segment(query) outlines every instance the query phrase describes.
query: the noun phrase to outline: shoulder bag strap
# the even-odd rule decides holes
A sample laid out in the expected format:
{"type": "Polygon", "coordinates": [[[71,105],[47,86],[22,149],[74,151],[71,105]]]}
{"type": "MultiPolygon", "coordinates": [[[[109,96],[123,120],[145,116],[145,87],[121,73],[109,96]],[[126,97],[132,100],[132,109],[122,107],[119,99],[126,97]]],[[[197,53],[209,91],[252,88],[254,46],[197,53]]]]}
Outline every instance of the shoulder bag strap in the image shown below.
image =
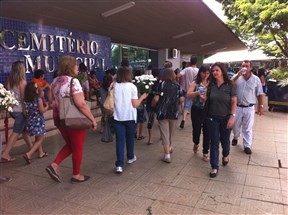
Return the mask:
{"type": "Polygon", "coordinates": [[[70,94],[69,92],[70,96],[70,100],[73,105],[74,102],[72,93],[72,89],[73,81],[74,77],[72,77],[70,83],[70,94]]]}
{"type": "Polygon", "coordinates": [[[110,91],[111,90],[113,90],[115,85],[115,84],[114,80],[111,85],[110,91]]]}

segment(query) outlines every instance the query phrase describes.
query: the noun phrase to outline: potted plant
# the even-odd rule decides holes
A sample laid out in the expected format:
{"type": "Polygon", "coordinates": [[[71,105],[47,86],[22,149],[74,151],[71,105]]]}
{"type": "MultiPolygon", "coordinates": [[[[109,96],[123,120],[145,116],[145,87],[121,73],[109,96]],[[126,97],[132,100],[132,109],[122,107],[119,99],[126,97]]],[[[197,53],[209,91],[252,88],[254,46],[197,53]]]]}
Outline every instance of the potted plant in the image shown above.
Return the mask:
{"type": "Polygon", "coordinates": [[[268,101],[269,111],[273,110],[275,108],[274,107],[288,110],[288,67],[279,67],[272,70],[271,71],[271,77],[268,82],[268,91],[267,93],[268,97],[268,101]]]}

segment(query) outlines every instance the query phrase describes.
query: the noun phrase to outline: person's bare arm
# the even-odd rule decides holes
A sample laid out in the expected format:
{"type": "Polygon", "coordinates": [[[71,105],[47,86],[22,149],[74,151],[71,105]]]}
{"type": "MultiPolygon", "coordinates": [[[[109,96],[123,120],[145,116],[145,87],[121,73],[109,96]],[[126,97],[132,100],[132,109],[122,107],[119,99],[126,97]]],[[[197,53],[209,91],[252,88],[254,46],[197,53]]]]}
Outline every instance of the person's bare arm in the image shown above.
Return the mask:
{"type": "Polygon", "coordinates": [[[131,99],[132,105],[135,109],[136,108],[140,106],[139,105],[143,102],[142,101],[147,98],[148,94],[147,93],[143,93],[140,97],[139,99],[131,99]]]}
{"type": "Polygon", "coordinates": [[[190,85],[186,96],[189,98],[194,98],[198,95],[200,95],[200,91],[198,91],[194,92],[196,84],[194,80],[190,85]]]}
{"type": "Polygon", "coordinates": [[[43,114],[44,113],[48,110],[49,106],[48,105],[44,106],[43,104],[43,100],[40,98],[39,97],[38,107],[39,111],[43,114]]]}
{"type": "Polygon", "coordinates": [[[19,84],[19,88],[21,97],[21,101],[20,101],[22,104],[22,110],[24,114],[26,113],[25,109],[24,100],[25,94],[25,90],[27,83],[27,81],[25,80],[21,80],[19,84]]]}

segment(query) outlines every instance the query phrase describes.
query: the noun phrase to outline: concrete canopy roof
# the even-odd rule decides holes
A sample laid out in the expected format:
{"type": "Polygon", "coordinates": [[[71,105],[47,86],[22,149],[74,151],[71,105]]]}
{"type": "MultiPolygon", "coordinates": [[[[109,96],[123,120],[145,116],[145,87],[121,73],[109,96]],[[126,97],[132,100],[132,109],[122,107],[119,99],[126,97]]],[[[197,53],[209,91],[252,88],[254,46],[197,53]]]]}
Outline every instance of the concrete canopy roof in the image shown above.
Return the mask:
{"type": "Polygon", "coordinates": [[[112,42],[154,49],[173,48],[179,49],[182,53],[193,54],[212,54],[223,50],[228,51],[246,49],[245,45],[236,37],[233,33],[201,0],[134,0],[135,6],[105,18],[100,14],[127,3],[129,0],[44,0],[27,0],[23,1],[15,0],[0,0],[0,15],[5,18],[20,20],[46,25],[59,27],[111,37],[112,42]],[[178,38],[172,37],[193,31],[192,34],[178,38]]]}

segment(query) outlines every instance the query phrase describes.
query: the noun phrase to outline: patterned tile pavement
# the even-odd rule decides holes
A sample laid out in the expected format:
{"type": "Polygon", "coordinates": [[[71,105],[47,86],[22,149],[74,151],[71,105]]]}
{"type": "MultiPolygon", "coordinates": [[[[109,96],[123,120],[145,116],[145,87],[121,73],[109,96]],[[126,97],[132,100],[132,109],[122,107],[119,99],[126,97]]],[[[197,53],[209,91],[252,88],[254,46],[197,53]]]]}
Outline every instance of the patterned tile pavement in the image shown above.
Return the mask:
{"type": "Polygon", "coordinates": [[[220,166],[219,176],[213,180],[209,178],[210,165],[202,160],[201,150],[196,154],[192,153],[191,129],[191,123],[189,119],[184,129],[179,128],[180,120],[177,124],[174,141],[174,151],[172,155],[172,163],[168,164],[161,161],[162,149],[156,122],[153,131],[153,145],[147,145],[147,131],[144,132],[146,139],[140,141],[136,141],[135,152],[137,159],[135,163],[125,166],[125,171],[120,175],[114,174],[115,150],[115,142],[107,143],[101,142],[101,135],[98,131],[94,132],[90,131],[87,134],[81,172],[91,176],[91,180],[82,184],[71,184],[70,179],[72,172],[71,156],[60,165],[62,183],[57,183],[50,179],[44,168],[51,162],[63,144],[61,136],[57,134],[46,138],[43,147],[50,155],[44,159],[33,159],[31,165],[27,165],[21,155],[27,150],[25,144],[18,144],[12,151],[18,160],[10,163],[0,163],[0,175],[8,175],[12,177],[12,181],[0,184],[0,214],[99,214],[141,214],[145,215],[172,214],[288,214],[287,190],[288,178],[287,160],[288,128],[288,114],[284,112],[270,112],[266,111],[264,116],[257,116],[255,120],[253,139],[253,154],[249,156],[243,152],[242,141],[236,146],[231,146],[230,162],[227,167],[220,166]]]}

